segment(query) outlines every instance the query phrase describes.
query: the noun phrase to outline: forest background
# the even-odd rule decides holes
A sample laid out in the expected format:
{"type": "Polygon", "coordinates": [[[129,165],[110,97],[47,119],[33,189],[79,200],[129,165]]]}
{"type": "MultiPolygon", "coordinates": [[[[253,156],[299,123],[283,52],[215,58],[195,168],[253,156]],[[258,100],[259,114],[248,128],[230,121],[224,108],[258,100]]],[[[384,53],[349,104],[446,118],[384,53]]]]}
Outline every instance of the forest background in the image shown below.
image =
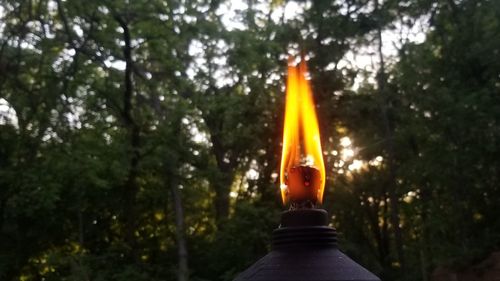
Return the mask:
{"type": "Polygon", "coordinates": [[[278,225],[280,212],[285,209],[280,202],[278,178],[284,106],[284,88],[287,53],[306,50],[318,112],[327,174],[324,208],[328,210],[339,233],[342,250],[385,280],[428,280],[437,267],[462,270],[500,248],[500,0],[320,0],[310,1],[256,0],[85,0],[0,0],[0,280],[180,280],[229,280],[268,251],[271,231],[278,225]]]}

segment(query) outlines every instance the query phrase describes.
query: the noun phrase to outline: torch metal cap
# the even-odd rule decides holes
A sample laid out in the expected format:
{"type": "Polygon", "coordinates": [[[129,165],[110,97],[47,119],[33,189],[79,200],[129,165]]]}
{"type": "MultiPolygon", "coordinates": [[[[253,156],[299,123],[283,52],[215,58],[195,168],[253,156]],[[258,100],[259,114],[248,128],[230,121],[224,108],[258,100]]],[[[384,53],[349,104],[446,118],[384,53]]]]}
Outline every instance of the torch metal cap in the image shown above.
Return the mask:
{"type": "Polygon", "coordinates": [[[273,231],[272,249],[288,249],[300,247],[313,247],[328,248],[337,246],[337,237],[335,229],[328,226],[328,214],[325,210],[319,209],[298,209],[294,210],[290,210],[282,213],[280,227],[273,231]]]}
{"type": "Polygon", "coordinates": [[[328,216],[326,211],[317,209],[301,209],[287,211],[282,214],[282,224],[273,233],[272,251],[238,276],[234,281],[310,281],[380,281],[380,279],[345,255],[337,247],[337,239],[335,229],[327,226],[328,216]]]}

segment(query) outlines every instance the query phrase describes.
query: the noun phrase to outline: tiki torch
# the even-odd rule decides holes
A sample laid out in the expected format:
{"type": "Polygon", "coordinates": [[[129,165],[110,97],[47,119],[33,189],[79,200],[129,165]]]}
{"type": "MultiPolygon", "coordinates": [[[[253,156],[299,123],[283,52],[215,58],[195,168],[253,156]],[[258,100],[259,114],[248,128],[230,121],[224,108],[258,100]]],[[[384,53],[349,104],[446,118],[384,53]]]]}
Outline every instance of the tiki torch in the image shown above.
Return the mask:
{"type": "Polygon", "coordinates": [[[282,156],[280,170],[280,186],[283,203],[290,206],[289,210],[282,213],[280,226],[273,232],[272,241],[272,251],[243,272],[234,281],[253,280],[251,281],[278,281],[313,280],[332,281],[336,280],[381,281],[377,277],[342,253],[337,246],[336,230],[328,225],[328,215],[326,211],[317,207],[322,201],[325,182],[325,167],[323,161],[318,123],[311,89],[307,77],[308,73],[306,62],[303,56],[297,65],[294,58],[290,58],[288,62],[288,70],[282,156]]]}

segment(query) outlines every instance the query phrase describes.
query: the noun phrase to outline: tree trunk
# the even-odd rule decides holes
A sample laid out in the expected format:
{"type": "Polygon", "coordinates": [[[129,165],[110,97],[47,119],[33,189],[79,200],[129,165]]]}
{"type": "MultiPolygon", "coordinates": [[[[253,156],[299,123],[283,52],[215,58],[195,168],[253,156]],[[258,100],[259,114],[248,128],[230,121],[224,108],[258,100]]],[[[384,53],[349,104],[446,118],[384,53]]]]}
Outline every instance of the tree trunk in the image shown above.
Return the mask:
{"type": "MultiPolygon", "coordinates": [[[[392,125],[390,123],[389,115],[387,106],[386,91],[387,76],[386,74],[384,56],[382,51],[383,47],[382,34],[382,24],[380,21],[380,15],[378,15],[377,38],[378,43],[379,69],[377,74],[377,78],[379,102],[380,109],[384,130],[386,148],[388,156],[387,163],[389,173],[388,184],[388,193],[391,206],[390,211],[390,220],[393,227],[397,256],[403,273],[405,268],[402,232],[400,225],[399,210],[399,199],[396,190],[397,184],[396,184],[395,161],[394,136],[392,125]]],[[[375,12],[379,13],[379,4],[378,0],[375,0],[375,12]]]]}
{"type": "Polygon", "coordinates": [[[123,54],[126,64],[124,76],[124,85],[122,117],[124,124],[129,136],[129,170],[124,187],[124,204],[123,208],[125,225],[125,239],[127,243],[134,251],[135,239],[134,235],[136,219],[135,208],[135,201],[138,190],[137,181],[139,161],[140,159],[140,129],[133,118],[132,107],[134,89],[132,75],[133,75],[131,35],[128,23],[119,15],[115,13],[114,17],[123,30],[123,39],[124,41],[123,54]]]}
{"type": "Polygon", "coordinates": [[[216,130],[209,125],[212,123],[206,122],[211,132],[212,149],[217,165],[217,174],[211,179],[211,183],[215,191],[215,196],[214,200],[216,224],[219,229],[223,227],[225,219],[227,219],[229,215],[230,205],[230,195],[231,187],[234,177],[234,170],[236,163],[234,156],[226,158],[226,150],[221,141],[214,133],[216,130]]]}
{"type": "MultiPolygon", "coordinates": [[[[230,195],[229,197],[231,181],[226,180],[222,180],[214,184],[215,188],[215,212],[217,226],[220,228],[223,224],[223,221],[229,216],[230,200],[230,195]]],[[[224,178],[227,177],[223,175],[224,178]]]]}
{"type": "Polygon", "coordinates": [[[170,173],[168,181],[168,184],[172,198],[175,218],[176,232],[176,236],[178,251],[178,259],[179,267],[178,265],[177,280],[179,281],[185,281],[189,280],[188,257],[187,245],[185,235],[185,231],[184,214],[182,202],[181,197],[178,186],[176,176],[170,173]]]}

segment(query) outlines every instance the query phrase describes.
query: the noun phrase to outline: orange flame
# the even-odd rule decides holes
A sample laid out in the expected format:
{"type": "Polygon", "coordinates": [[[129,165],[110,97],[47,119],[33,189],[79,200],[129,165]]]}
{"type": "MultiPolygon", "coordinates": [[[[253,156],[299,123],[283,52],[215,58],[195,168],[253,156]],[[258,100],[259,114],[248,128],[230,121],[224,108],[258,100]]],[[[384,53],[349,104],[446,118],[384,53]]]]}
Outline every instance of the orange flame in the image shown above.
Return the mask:
{"type": "Polygon", "coordinates": [[[320,203],[322,202],[325,180],[325,168],[322,153],[319,129],[312,92],[307,78],[308,72],[306,62],[303,57],[298,65],[294,65],[294,58],[290,57],[288,61],[288,73],[286,95],[286,102],[281,163],[280,172],[280,185],[283,203],[287,203],[290,196],[291,189],[287,185],[287,176],[292,168],[300,166],[307,166],[315,168],[319,171],[320,182],[317,188],[316,200],[320,203]]]}

